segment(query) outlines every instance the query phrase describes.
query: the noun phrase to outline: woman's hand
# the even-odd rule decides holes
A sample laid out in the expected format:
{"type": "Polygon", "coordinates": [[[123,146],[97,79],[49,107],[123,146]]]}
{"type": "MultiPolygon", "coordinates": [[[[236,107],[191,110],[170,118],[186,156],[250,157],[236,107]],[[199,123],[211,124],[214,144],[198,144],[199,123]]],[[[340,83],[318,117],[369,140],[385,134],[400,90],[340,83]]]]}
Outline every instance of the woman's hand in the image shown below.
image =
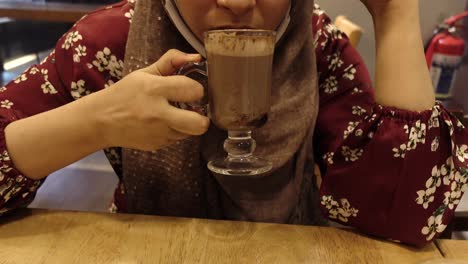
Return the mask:
{"type": "Polygon", "coordinates": [[[207,131],[210,122],[208,118],[195,112],[180,109],[173,106],[169,102],[191,102],[203,98],[203,87],[197,82],[185,76],[173,76],[174,72],[183,65],[188,62],[201,60],[201,55],[189,55],[176,50],[170,50],[155,63],[147,67],[131,73],[124,78],[101,93],[103,110],[97,114],[104,134],[102,135],[108,146],[119,146],[145,150],[155,150],[190,136],[203,134],[207,131]]]}

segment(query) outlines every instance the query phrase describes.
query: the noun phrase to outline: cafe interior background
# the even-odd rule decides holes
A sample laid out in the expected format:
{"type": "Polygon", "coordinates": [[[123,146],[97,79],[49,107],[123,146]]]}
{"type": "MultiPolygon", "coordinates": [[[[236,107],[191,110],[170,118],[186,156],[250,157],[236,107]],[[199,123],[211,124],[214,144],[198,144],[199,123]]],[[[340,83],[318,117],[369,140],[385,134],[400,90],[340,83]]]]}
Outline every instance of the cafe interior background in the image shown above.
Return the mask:
{"type": "MultiPolygon", "coordinates": [[[[50,175],[30,207],[42,208],[95,211],[106,211],[117,181],[115,174],[102,153],[98,152],[91,155],[86,158],[50,175]],[[84,197],[82,193],[88,193],[84,197]]],[[[38,62],[48,54],[54,45],[55,41],[71,26],[73,22],[51,22],[36,20],[28,20],[8,18],[6,13],[4,17],[0,17],[0,57],[3,68],[1,81],[3,85],[13,79],[30,65],[38,62]]],[[[357,47],[373,76],[374,70],[374,44],[372,21],[370,17],[361,5],[360,0],[323,0],[317,1],[321,6],[334,20],[337,16],[344,15],[350,21],[362,28],[362,35],[357,47]]],[[[424,40],[429,41],[436,26],[450,16],[461,13],[468,9],[468,0],[421,0],[421,23],[424,40]]],[[[468,56],[465,55],[458,70],[452,92],[454,100],[453,104],[460,109],[461,114],[466,113],[468,118],[468,56]]],[[[29,3],[34,3],[38,4],[52,2],[79,4],[102,5],[117,2],[112,0],[0,0],[0,6],[6,3],[10,5],[29,3]]],[[[468,198],[466,195],[458,209],[459,213],[468,217],[468,198]]],[[[453,232],[453,239],[468,239],[468,232],[453,232]]],[[[467,26],[467,32],[459,34],[468,42],[468,18],[461,22],[467,26]]]]}

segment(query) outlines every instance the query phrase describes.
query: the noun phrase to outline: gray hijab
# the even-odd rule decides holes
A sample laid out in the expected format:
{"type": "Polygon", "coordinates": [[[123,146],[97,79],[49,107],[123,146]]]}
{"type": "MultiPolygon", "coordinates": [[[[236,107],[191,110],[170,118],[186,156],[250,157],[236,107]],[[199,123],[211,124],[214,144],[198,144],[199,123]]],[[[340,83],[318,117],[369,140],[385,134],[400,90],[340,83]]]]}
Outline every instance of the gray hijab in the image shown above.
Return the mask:
{"type": "MultiPolygon", "coordinates": [[[[317,222],[318,215],[314,204],[317,198],[313,170],[313,161],[312,138],[318,110],[318,97],[316,65],[312,31],[313,0],[291,1],[290,21],[282,39],[277,46],[275,54],[273,72],[272,105],[268,121],[262,128],[254,131],[253,135],[257,142],[256,154],[272,161],[274,165],[273,172],[259,177],[213,175],[206,168],[206,161],[214,157],[223,155],[222,143],[227,134],[212,125],[205,135],[184,140],[166,148],[150,152],[127,149],[123,149],[123,182],[126,194],[128,212],[139,213],[195,217],[203,217],[307,224],[317,222]]],[[[194,52],[194,49],[178,31],[164,9],[165,1],[155,0],[137,0],[135,11],[127,42],[124,66],[125,75],[155,61],[169,49],[176,48],[186,52],[194,52]]]]}

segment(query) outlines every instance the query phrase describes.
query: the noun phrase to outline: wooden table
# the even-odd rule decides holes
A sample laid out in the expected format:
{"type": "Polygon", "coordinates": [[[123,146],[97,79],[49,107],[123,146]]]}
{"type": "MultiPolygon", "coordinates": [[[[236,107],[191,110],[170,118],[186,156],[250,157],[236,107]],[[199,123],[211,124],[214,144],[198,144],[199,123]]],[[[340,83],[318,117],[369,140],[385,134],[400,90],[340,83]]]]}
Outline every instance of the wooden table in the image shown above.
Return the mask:
{"type": "Polygon", "coordinates": [[[366,237],[347,230],[333,228],[251,223],[135,215],[86,213],[42,210],[38,209],[23,209],[10,216],[0,218],[0,263],[190,263],[403,263],[407,264],[442,258],[436,246],[431,244],[423,249],[417,249],[366,237]]]}
{"type": "Polygon", "coordinates": [[[465,260],[467,264],[468,264],[468,241],[464,240],[439,240],[436,242],[440,251],[445,258],[450,259],[465,260]]]}
{"type": "Polygon", "coordinates": [[[7,17],[15,19],[34,20],[58,22],[75,22],[81,18],[84,15],[102,6],[101,4],[83,4],[61,3],[57,2],[49,3],[35,3],[31,2],[27,3],[9,2],[0,2],[0,17],[7,17]]]}

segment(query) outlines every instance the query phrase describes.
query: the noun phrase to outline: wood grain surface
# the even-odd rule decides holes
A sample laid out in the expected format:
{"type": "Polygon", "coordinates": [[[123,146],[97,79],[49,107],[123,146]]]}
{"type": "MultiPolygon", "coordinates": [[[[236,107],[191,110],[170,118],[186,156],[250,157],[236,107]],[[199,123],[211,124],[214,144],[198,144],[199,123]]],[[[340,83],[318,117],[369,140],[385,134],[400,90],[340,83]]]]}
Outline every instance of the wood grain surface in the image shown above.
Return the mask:
{"type": "Polygon", "coordinates": [[[24,209],[6,217],[0,217],[0,263],[172,263],[406,263],[421,263],[428,260],[443,259],[434,243],[422,249],[417,249],[364,236],[348,230],[326,227],[315,227],[192,219],[120,214],[89,213],[81,212],[51,211],[38,209],[24,209]]]}
{"type": "Polygon", "coordinates": [[[443,256],[448,259],[450,259],[465,260],[467,264],[468,264],[468,241],[466,240],[438,240],[436,243],[443,256]]]}
{"type": "Polygon", "coordinates": [[[31,3],[23,2],[0,2],[0,17],[7,17],[15,19],[48,21],[55,22],[75,22],[81,18],[84,15],[104,5],[88,4],[77,4],[56,2],[52,3],[30,2],[31,3]]]}

